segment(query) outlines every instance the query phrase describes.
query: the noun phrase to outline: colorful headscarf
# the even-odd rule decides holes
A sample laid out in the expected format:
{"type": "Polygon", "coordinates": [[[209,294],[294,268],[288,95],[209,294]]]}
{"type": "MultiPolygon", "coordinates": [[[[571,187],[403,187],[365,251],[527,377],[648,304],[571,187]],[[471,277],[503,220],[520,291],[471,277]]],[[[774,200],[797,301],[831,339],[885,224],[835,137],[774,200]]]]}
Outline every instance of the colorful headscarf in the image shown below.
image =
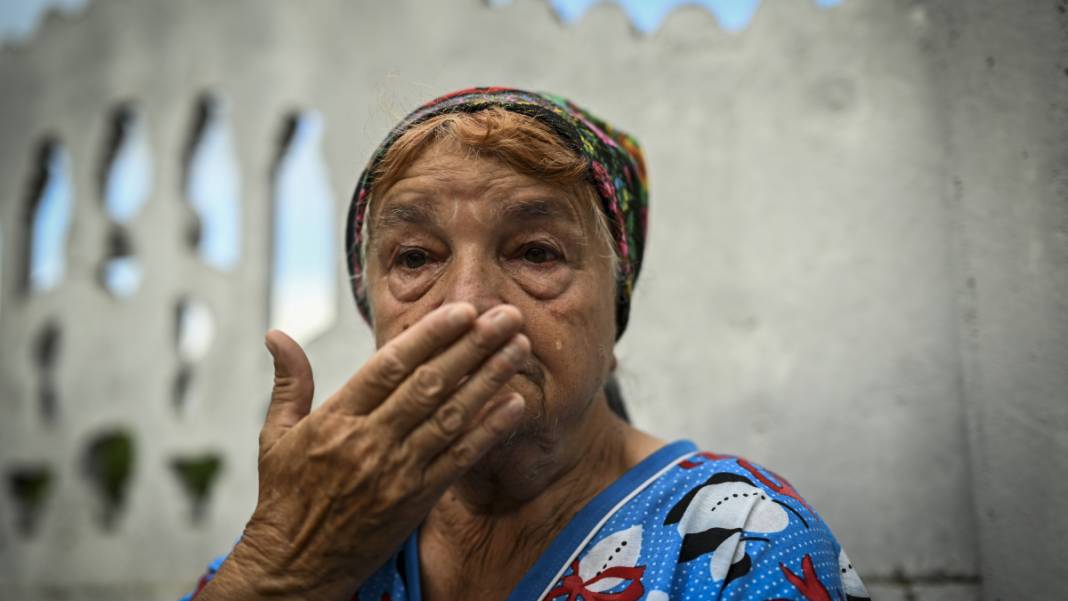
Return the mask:
{"type": "Polygon", "coordinates": [[[579,155],[589,160],[588,179],[600,198],[618,254],[616,317],[618,339],[625,330],[628,321],[631,295],[639,273],[646,239],[648,197],[644,164],[639,144],[629,135],[616,129],[569,101],[559,96],[500,87],[481,87],[457,91],[430,101],[409,114],[390,132],[375,152],[360,178],[349,208],[346,234],[347,262],[354,295],[361,314],[370,322],[370,314],[363,278],[362,236],[365,213],[378,166],[395,141],[411,127],[438,115],[456,112],[474,112],[495,107],[531,117],[547,125],[579,155]]]}

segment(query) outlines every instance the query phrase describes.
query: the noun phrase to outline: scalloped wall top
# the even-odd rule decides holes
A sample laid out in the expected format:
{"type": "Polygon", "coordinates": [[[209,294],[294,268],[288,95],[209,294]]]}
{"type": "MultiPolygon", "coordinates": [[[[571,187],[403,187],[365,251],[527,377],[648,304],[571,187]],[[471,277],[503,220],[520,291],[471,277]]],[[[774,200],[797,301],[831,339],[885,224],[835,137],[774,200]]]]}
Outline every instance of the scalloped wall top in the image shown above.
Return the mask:
{"type": "MultiPolygon", "coordinates": [[[[751,21],[761,0],[547,0],[554,11],[564,24],[576,23],[594,5],[606,2],[614,2],[622,8],[635,29],[641,34],[650,34],[656,31],[670,12],[679,7],[688,5],[701,7],[711,13],[723,29],[734,32],[745,29],[751,21]]],[[[817,5],[824,8],[840,4],[841,0],[812,0],[817,5]]],[[[488,0],[492,6],[502,6],[510,4],[512,0],[488,0]]]]}
{"type": "Polygon", "coordinates": [[[85,8],[90,0],[7,0],[0,3],[0,44],[11,43],[22,43],[30,40],[46,16],[52,11],[68,15],[76,14],[85,8]]]}
{"type": "MultiPolygon", "coordinates": [[[[749,26],[761,0],[546,0],[564,24],[570,24],[578,21],[594,5],[605,2],[615,2],[622,7],[635,29],[642,34],[650,34],[656,31],[670,12],[679,6],[690,5],[702,7],[714,16],[722,28],[728,31],[740,31],[749,26]]],[[[67,14],[73,14],[85,9],[90,0],[21,0],[16,2],[0,3],[0,44],[25,42],[30,39],[47,13],[53,10],[67,14]]],[[[812,0],[817,5],[824,8],[840,4],[842,0],[812,0]]],[[[513,0],[486,0],[492,6],[502,6],[510,4],[513,0]]]]}

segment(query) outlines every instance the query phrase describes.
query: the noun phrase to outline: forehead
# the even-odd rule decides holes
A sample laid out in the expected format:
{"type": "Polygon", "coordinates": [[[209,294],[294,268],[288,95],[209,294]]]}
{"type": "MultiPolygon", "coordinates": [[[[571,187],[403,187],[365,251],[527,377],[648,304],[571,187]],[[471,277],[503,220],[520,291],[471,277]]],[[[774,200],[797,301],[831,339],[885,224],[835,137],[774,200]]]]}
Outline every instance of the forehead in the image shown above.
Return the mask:
{"type": "Polygon", "coordinates": [[[370,202],[368,223],[371,231],[404,223],[427,221],[440,221],[442,214],[460,209],[457,203],[476,205],[473,209],[503,218],[530,219],[553,219],[572,223],[578,226],[587,226],[595,219],[592,187],[585,183],[567,186],[541,180],[533,176],[521,173],[500,161],[454,143],[439,142],[429,146],[380,194],[370,202]]]}

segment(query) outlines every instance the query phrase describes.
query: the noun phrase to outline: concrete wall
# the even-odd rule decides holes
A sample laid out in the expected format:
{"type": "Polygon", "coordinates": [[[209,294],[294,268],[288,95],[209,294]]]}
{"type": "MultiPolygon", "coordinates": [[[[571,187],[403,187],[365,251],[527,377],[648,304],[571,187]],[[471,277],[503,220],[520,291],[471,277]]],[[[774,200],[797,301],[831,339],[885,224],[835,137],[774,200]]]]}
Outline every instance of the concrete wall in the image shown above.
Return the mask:
{"type": "MultiPolygon", "coordinates": [[[[326,118],[325,157],[336,195],[339,224],[361,164],[395,118],[440,91],[495,82],[564,93],[635,134],[646,147],[652,186],[650,245],[629,331],[618,348],[623,385],[636,422],[665,438],[690,437],[708,449],[743,454],[788,476],[833,527],[878,599],[1029,599],[1068,596],[1062,577],[1068,521],[1063,511],[1068,469],[1068,128],[1068,19],[1064,2],[852,0],[824,10],[805,0],[768,0],[745,31],[728,34],[699,8],[678,8],[652,36],[635,36],[619,8],[598,5],[573,26],[563,27],[541,0],[490,8],[478,0],[366,2],[190,2],[94,0],[79,18],[49,20],[31,43],[0,52],[0,218],[3,270],[0,286],[0,473],[46,464],[55,474],[36,532],[19,534],[13,497],[0,494],[0,589],[18,599],[168,599],[190,586],[207,558],[228,548],[253,506],[255,441],[270,381],[269,361],[259,342],[267,319],[270,176],[285,118],[294,109],[315,108],[326,118]],[[228,102],[242,180],[244,242],[241,265],[225,276],[199,264],[184,242],[181,178],[196,98],[207,89],[228,102]],[[155,171],[152,197],[129,229],[147,277],[137,296],[118,302],[103,292],[96,277],[110,226],[100,206],[98,176],[111,108],[130,99],[144,112],[155,171]],[[37,143],[54,134],[71,155],[75,207],[66,280],[52,293],[27,299],[18,292],[22,224],[37,143]],[[173,305],[186,294],[207,301],[220,327],[214,345],[192,371],[202,402],[175,412],[169,396],[179,359],[173,341],[173,305]],[[134,475],[125,501],[109,529],[98,520],[100,503],[84,467],[88,444],[103,431],[128,432],[135,443],[134,475]],[[223,457],[224,465],[202,519],[195,521],[171,463],[207,453],[223,457]],[[41,376],[33,354],[42,330],[53,322],[63,334],[55,369],[58,407],[51,420],[39,408],[41,376]]],[[[371,350],[371,340],[341,285],[337,326],[308,345],[321,393],[332,391],[371,350]]]]}
{"type": "Polygon", "coordinates": [[[989,599],[1068,597],[1064,567],[1068,554],[1068,522],[1064,519],[1068,489],[1068,281],[1068,87],[1068,1],[1053,3],[975,3],[940,15],[939,22],[949,35],[944,41],[945,58],[933,70],[938,80],[945,82],[943,118],[948,127],[945,201],[951,212],[955,279],[958,292],[958,339],[967,419],[982,573],[987,577],[984,592],[989,599]]]}

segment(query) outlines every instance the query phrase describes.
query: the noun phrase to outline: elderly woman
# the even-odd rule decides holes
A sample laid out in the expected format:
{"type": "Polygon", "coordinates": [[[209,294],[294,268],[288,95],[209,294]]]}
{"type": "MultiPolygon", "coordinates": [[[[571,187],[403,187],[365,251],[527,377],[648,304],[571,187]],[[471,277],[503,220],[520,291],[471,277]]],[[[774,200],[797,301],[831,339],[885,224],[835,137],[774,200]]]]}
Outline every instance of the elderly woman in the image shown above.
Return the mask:
{"type": "Polygon", "coordinates": [[[610,409],[605,390],[616,364],[613,343],[624,333],[644,247],[647,197],[641,152],[635,140],[560,97],[506,88],[476,88],[445,95],[415,110],[388,135],[361,176],[349,213],[346,245],[356,304],[373,329],[379,351],[314,412],[312,370],[302,349],[282,332],[270,331],[266,342],[275,362],[275,387],[260,439],[258,504],[237,546],[200,581],[196,600],[233,599],[415,600],[478,599],[621,601],[683,599],[848,599],[868,597],[845,554],[822,520],[785,479],[742,458],[701,452],[689,441],[667,443],[632,426],[610,409]]]}

